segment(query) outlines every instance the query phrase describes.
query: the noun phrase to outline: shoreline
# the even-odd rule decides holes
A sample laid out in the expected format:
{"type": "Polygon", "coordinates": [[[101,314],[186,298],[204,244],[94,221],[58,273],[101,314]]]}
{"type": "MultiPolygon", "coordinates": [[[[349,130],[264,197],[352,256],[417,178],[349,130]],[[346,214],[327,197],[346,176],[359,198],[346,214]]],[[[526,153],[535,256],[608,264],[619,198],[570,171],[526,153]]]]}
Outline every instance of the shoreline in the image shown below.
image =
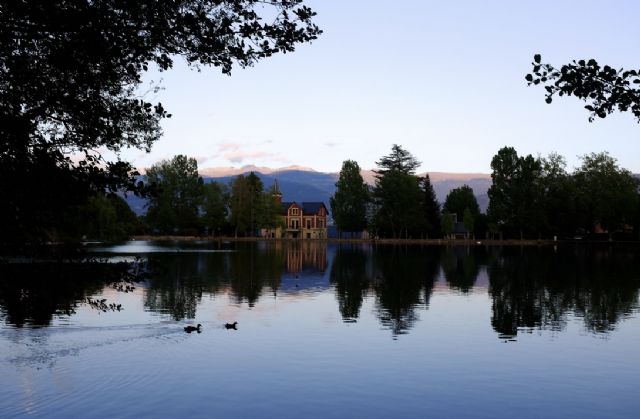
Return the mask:
{"type": "Polygon", "coordinates": [[[305,239],[246,237],[234,237],[184,236],[162,235],[158,236],[148,235],[131,236],[130,241],[172,241],[195,242],[281,242],[316,243],[320,242],[333,243],[361,244],[426,245],[440,246],[444,245],[485,246],[548,246],[564,244],[575,244],[640,245],[640,241],[615,241],[587,240],[583,239],[575,240],[527,239],[506,239],[502,240],[494,239],[481,240],[473,239],[391,239],[387,238],[375,239],[347,238],[305,239]]]}

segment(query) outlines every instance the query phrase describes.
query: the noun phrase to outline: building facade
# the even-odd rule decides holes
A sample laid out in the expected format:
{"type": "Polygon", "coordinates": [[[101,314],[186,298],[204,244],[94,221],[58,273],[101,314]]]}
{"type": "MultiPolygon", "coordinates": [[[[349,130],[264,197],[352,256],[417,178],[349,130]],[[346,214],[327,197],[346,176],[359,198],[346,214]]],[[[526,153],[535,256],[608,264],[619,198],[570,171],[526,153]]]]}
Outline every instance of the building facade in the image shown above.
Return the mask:
{"type": "Polygon", "coordinates": [[[282,222],[281,226],[275,229],[270,229],[263,232],[264,236],[272,238],[313,239],[327,239],[327,222],[328,212],[326,207],[323,202],[282,202],[282,197],[276,180],[274,187],[274,197],[280,205],[280,214],[282,218],[282,222]]]}

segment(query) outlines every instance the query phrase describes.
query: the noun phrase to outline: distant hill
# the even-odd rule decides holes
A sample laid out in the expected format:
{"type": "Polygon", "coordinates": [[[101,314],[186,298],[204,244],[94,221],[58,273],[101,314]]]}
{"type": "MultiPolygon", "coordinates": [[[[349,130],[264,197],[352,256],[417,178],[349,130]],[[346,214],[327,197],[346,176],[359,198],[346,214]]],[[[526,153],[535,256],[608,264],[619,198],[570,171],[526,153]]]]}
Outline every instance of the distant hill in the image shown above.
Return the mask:
{"type": "MultiPolygon", "coordinates": [[[[240,174],[247,175],[252,171],[260,178],[267,189],[277,180],[285,201],[322,201],[330,210],[329,199],[335,191],[335,184],[338,178],[339,173],[332,173],[318,172],[311,169],[297,166],[275,169],[251,166],[245,166],[240,168],[220,168],[204,169],[199,172],[206,183],[216,181],[226,184],[230,184],[234,178],[240,174]]],[[[481,173],[456,173],[430,172],[430,176],[438,201],[443,203],[449,191],[454,188],[467,184],[473,189],[482,212],[486,211],[488,203],[487,191],[491,183],[490,175],[481,173]]],[[[146,200],[129,195],[126,200],[137,214],[146,214],[146,200]]],[[[362,171],[365,182],[373,185],[375,180],[374,173],[370,171],[362,171]]]]}
{"type": "MultiPolygon", "coordinates": [[[[308,201],[323,201],[329,210],[329,199],[335,190],[335,184],[339,175],[332,173],[325,173],[312,171],[296,170],[283,170],[269,173],[253,172],[260,178],[264,185],[265,190],[271,187],[277,179],[280,190],[283,196],[283,201],[295,201],[299,202],[308,201]]],[[[230,176],[210,177],[203,176],[204,182],[211,182],[215,181],[226,184],[230,184],[237,175],[230,176]]]]}
{"type": "Polygon", "coordinates": [[[442,177],[439,176],[435,177],[430,174],[431,181],[438,200],[441,204],[445,202],[446,197],[450,190],[457,188],[465,184],[471,187],[473,190],[479,205],[481,211],[485,213],[489,202],[487,193],[489,188],[491,185],[491,177],[487,174],[468,174],[468,177],[459,176],[464,174],[455,173],[451,178],[445,177],[446,173],[439,173],[442,177]]]}

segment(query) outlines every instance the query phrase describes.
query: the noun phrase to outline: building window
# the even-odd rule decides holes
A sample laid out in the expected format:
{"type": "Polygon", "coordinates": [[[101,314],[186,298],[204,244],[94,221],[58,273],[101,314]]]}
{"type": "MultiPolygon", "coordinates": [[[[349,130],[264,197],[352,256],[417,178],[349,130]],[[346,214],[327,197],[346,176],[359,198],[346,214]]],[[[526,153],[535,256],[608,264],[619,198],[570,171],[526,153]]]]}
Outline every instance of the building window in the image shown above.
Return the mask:
{"type": "Polygon", "coordinates": [[[311,229],[312,227],[312,221],[311,219],[307,219],[306,222],[306,227],[307,229],[311,229]]]}
{"type": "Polygon", "coordinates": [[[290,210],[290,214],[294,216],[298,215],[298,208],[291,208],[290,210]]]}

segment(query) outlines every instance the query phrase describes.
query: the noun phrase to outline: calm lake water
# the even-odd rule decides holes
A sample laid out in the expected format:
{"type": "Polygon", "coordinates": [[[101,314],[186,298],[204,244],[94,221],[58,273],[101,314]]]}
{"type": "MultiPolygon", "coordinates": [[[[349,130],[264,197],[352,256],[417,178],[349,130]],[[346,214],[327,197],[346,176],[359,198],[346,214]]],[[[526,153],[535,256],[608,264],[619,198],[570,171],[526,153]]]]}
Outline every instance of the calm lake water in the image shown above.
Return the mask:
{"type": "Polygon", "coordinates": [[[512,417],[575,418],[637,418],[640,411],[640,247],[467,247],[339,245],[320,243],[172,243],[134,242],[116,246],[92,248],[93,255],[115,262],[135,260],[134,271],[147,279],[138,283],[123,282],[116,263],[80,267],[69,264],[0,265],[0,418],[40,417],[53,418],[317,418],[512,417]],[[184,325],[202,323],[202,333],[184,333],[184,325]],[[237,330],[224,328],[224,323],[238,321],[237,330]]]}

